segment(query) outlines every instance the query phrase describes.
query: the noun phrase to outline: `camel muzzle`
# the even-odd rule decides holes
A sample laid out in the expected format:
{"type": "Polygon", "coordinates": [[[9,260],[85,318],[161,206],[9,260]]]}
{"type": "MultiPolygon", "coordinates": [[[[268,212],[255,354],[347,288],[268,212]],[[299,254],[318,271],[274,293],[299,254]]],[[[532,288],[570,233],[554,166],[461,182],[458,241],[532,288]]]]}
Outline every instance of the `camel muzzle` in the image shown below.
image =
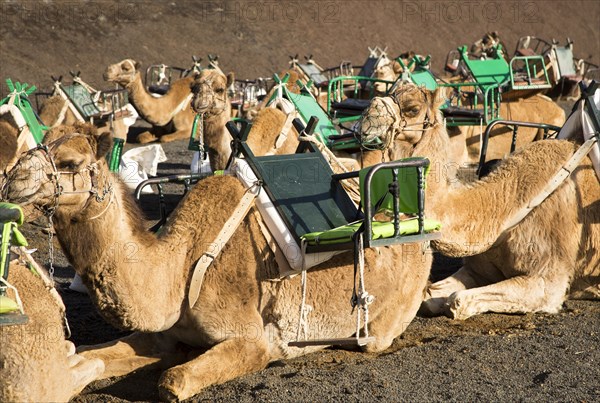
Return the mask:
{"type": "Polygon", "coordinates": [[[1,192],[2,199],[25,205],[32,203],[37,199],[36,195],[44,185],[50,182],[45,173],[47,168],[50,164],[44,157],[41,152],[36,149],[31,151],[20,158],[12,169],[5,176],[1,192]]]}

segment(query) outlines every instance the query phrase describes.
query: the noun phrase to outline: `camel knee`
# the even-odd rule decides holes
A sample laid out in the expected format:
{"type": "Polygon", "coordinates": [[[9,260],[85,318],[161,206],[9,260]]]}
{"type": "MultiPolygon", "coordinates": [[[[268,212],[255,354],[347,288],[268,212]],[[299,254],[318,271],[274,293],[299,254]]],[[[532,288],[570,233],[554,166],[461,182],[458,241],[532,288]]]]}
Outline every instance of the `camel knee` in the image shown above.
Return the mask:
{"type": "Polygon", "coordinates": [[[147,131],[138,135],[137,138],[138,143],[143,144],[155,141],[157,138],[155,135],[148,131],[147,131]]]}
{"type": "Polygon", "coordinates": [[[442,315],[447,304],[447,297],[438,297],[436,298],[426,298],[422,303],[419,310],[419,314],[423,316],[427,316],[429,317],[442,315]]]}

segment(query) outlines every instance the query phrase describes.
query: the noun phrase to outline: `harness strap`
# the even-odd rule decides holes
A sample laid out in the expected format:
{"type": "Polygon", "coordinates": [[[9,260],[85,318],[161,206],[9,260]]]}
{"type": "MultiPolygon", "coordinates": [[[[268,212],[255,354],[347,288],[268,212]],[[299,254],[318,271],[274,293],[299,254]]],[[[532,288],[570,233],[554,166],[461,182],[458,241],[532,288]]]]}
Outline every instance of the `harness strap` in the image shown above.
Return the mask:
{"type": "Polygon", "coordinates": [[[64,103],[62,108],[55,122],[51,127],[54,128],[60,125],[64,122],[66,115],[66,113],[69,108],[69,101],[63,99],[64,103]]]}
{"type": "Polygon", "coordinates": [[[256,198],[260,189],[260,185],[256,183],[252,188],[248,189],[223,227],[209,247],[198,260],[194,268],[188,294],[188,302],[190,309],[194,306],[198,299],[205,274],[207,269],[222,250],[223,246],[227,244],[229,240],[245,217],[252,206],[255,198],[256,198]]]}
{"type": "Polygon", "coordinates": [[[173,116],[187,108],[188,105],[192,99],[194,95],[195,94],[190,93],[178,106],[173,112],[172,116],[173,116]]]}
{"type": "Polygon", "coordinates": [[[544,189],[525,207],[518,211],[508,223],[504,231],[505,232],[518,224],[528,215],[531,210],[539,205],[553,193],[570,175],[577,167],[585,156],[591,151],[597,140],[596,138],[591,138],[584,143],[550,180],[544,189]]]}

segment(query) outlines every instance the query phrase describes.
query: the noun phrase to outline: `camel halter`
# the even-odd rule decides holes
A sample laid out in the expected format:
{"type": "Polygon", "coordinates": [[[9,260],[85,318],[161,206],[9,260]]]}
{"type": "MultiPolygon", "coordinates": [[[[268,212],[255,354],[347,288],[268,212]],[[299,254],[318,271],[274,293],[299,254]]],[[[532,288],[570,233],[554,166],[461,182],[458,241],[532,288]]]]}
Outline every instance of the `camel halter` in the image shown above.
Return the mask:
{"type": "Polygon", "coordinates": [[[228,102],[227,95],[226,91],[223,92],[223,95],[219,95],[214,91],[212,85],[215,79],[206,78],[203,82],[195,83],[192,88],[192,93],[190,99],[190,107],[196,114],[201,114],[205,117],[212,117],[217,115],[227,108],[226,107],[228,102]],[[194,106],[194,98],[199,96],[205,97],[210,95],[213,99],[208,108],[201,110],[197,110],[194,106]],[[223,107],[214,107],[214,101],[215,99],[223,102],[223,107]],[[202,94],[200,94],[202,88],[202,94]]]}
{"type": "MultiPolygon", "coordinates": [[[[106,181],[102,190],[98,191],[98,183],[97,179],[99,171],[97,163],[92,163],[77,171],[60,171],[57,167],[51,150],[53,150],[70,139],[82,135],[78,134],[71,135],[67,135],[53,142],[49,146],[43,145],[38,145],[38,147],[30,150],[19,159],[15,167],[21,164],[25,158],[29,158],[36,153],[41,152],[51,167],[50,177],[49,181],[53,182],[54,188],[53,199],[49,207],[41,208],[42,213],[47,217],[49,230],[48,232],[49,254],[48,264],[50,277],[53,278],[54,269],[53,264],[54,247],[53,246],[53,217],[59,206],[59,202],[60,196],[70,194],[82,194],[89,193],[90,196],[80,211],[85,211],[93,200],[92,195],[98,203],[103,203],[108,195],[109,200],[104,209],[99,213],[86,219],[90,221],[100,217],[107,211],[114,198],[113,184],[110,180],[106,181]],[[60,183],[61,175],[73,175],[73,189],[75,189],[75,175],[80,175],[85,172],[89,172],[90,180],[90,188],[85,190],[79,190],[65,191],[60,183]]],[[[5,187],[10,180],[10,175],[5,183],[5,187]]],[[[12,173],[17,171],[13,168],[12,173]]]]}
{"type": "MultiPolygon", "coordinates": [[[[393,121],[382,136],[377,136],[383,139],[383,146],[373,147],[366,146],[365,148],[369,149],[371,148],[385,150],[389,149],[391,145],[402,132],[421,132],[430,130],[438,126],[439,122],[435,120],[432,122],[430,118],[433,114],[429,105],[427,106],[427,110],[424,121],[409,123],[405,117],[400,103],[395,96],[387,96],[379,98],[382,101],[387,113],[392,117],[393,121]],[[394,108],[394,104],[398,107],[399,113],[397,114],[394,108]],[[421,126],[418,128],[413,128],[416,126],[421,126]]],[[[366,139],[367,142],[373,139],[368,137],[366,139]]],[[[419,88],[425,97],[426,96],[423,90],[419,88]]]]}

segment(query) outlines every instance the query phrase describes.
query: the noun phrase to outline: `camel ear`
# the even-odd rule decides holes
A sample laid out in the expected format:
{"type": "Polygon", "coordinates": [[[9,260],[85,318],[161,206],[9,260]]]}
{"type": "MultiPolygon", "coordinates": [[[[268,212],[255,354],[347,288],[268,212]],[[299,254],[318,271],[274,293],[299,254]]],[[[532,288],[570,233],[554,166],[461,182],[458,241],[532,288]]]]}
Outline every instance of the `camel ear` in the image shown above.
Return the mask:
{"type": "Polygon", "coordinates": [[[447,95],[446,90],[442,87],[438,87],[436,90],[431,93],[433,98],[431,102],[429,103],[432,105],[432,109],[436,111],[443,105],[446,103],[447,99],[447,95]]]}
{"type": "Polygon", "coordinates": [[[141,63],[138,61],[136,61],[134,65],[135,70],[138,71],[139,71],[141,67],[141,63]]]}
{"type": "Polygon", "coordinates": [[[96,161],[106,156],[110,150],[112,146],[113,142],[112,140],[112,136],[110,132],[105,132],[95,137],[97,142],[96,161]]]}
{"type": "Polygon", "coordinates": [[[231,73],[227,74],[227,84],[226,84],[228,88],[232,85],[233,85],[234,81],[235,81],[235,77],[233,72],[229,72],[231,73]]]}
{"type": "Polygon", "coordinates": [[[392,63],[392,67],[395,74],[398,74],[402,72],[403,70],[400,64],[395,59],[392,63]]]}

